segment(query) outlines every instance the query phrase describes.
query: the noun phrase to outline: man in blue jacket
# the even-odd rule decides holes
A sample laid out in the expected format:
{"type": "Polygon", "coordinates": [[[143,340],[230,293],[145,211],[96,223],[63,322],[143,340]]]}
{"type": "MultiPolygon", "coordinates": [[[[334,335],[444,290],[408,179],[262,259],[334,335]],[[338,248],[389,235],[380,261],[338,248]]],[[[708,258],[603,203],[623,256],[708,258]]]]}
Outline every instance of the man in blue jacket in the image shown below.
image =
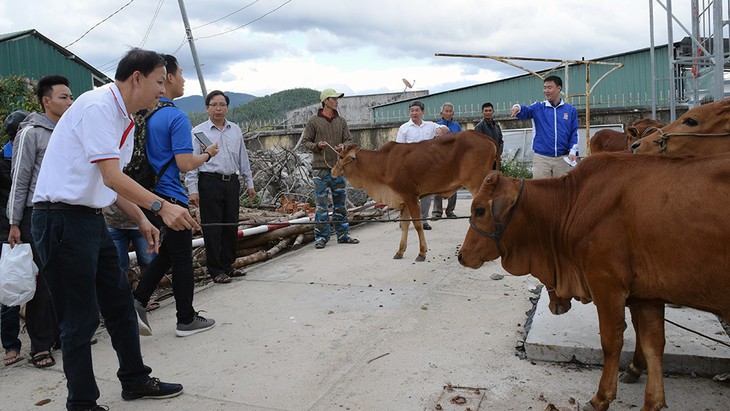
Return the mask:
{"type": "Polygon", "coordinates": [[[559,76],[550,76],[544,79],[543,92],[546,98],[544,102],[536,102],[529,106],[515,104],[511,109],[511,116],[523,120],[532,119],[533,125],[533,178],[543,178],[558,177],[567,173],[570,167],[564,159],[566,156],[574,162],[578,154],[578,122],[577,109],[563,101],[561,97],[562,81],[559,76]]]}

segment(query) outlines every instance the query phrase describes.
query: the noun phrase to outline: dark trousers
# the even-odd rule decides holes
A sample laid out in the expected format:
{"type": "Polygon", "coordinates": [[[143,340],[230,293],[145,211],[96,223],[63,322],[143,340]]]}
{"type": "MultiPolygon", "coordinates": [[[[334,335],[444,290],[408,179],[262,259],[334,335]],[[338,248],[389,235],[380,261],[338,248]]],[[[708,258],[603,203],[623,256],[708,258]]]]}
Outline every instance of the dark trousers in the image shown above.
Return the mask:
{"type": "MultiPolygon", "coordinates": [[[[433,213],[434,216],[442,216],[443,212],[443,206],[442,202],[444,198],[438,196],[434,196],[434,200],[433,213]]],[[[457,193],[455,193],[450,197],[448,199],[446,211],[446,215],[450,215],[454,213],[457,197],[457,193]]]]}
{"type": "Polygon", "coordinates": [[[206,263],[208,274],[213,278],[222,273],[228,274],[233,271],[232,265],[236,258],[237,234],[237,226],[239,214],[240,198],[240,183],[236,175],[228,181],[222,180],[220,176],[199,173],[199,194],[201,223],[203,224],[203,234],[206,252],[206,263]],[[231,225],[207,225],[205,224],[226,223],[231,225]]]}
{"type": "Polygon", "coordinates": [[[8,306],[2,305],[0,309],[0,338],[2,342],[2,345],[6,353],[10,351],[15,351],[19,353],[21,349],[21,342],[18,337],[20,332],[20,320],[19,316],[20,306],[8,306]]]}
{"type": "Polygon", "coordinates": [[[90,342],[99,324],[99,311],[103,317],[119,362],[117,377],[123,383],[144,383],[152,370],[144,365],[141,354],[136,313],[129,284],[120,267],[116,248],[110,236],[102,214],[92,214],[71,210],[40,209],[32,212],[32,233],[41,262],[40,272],[50,291],[59,327],[62,346],[63,365],[68,387],[67,410],[84,409],[94,406],[99,396],[99,392],[94,375],[90,342]]]}
{"type": "Polygon", "coordinates": [[[192,252],[192,231],[188,229],[179,231],[174,230],[164,225],[161,217],[156,216],[145,210],[148,219],[160,229],[161,243],[158,254],[149,265],[142,276],[133,296],[145,307],[163,277],[171,267],[172,269],[172,287],[176,305],[177,323],[188,324],[192,322],[195,314],[193,306],[193,298],[194,286],[192,252]]]}
{"type": "MultiPolygon", "coordinates": [[[[26,305],[26,326],[31,344],[31,355],[41,352],[49,351],[58,339],[58,329],[49,291],[45,280],[43,276],[39,275],[37,279],[36,290],[33,297],[26,305]]],[[[21,239],[22,243],[30,243],[35,264],[40,268],[42,263],[32,237],[31,229],[32,211],[32,207],[27,207],[24,211],[23,218],[20,225],[21,239]]]]}

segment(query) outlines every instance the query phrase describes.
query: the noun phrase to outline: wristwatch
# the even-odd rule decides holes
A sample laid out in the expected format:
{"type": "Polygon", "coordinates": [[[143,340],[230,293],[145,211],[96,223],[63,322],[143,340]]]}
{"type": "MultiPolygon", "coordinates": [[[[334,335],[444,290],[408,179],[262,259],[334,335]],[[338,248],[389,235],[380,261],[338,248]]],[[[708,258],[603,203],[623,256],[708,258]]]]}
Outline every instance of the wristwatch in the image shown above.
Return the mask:
{"type": "Polygon", "coordinates": [[[153,201],[150,207],[150,210],[156,215],[158,214],[162,207],[163,203],[163,201],[159,199],[155,199],[157,200],[153,201]]]}

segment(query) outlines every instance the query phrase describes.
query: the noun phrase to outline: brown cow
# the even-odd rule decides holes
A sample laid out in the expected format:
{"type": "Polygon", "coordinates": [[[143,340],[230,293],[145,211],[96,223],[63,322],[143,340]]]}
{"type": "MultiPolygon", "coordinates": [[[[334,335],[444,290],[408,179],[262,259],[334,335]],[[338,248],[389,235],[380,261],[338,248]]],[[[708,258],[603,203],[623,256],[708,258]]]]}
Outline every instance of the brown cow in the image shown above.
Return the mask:
{"type": "MultiPolygon", "coordinates": [[[[496,157],[497,148],[491,138],[479,132],[471,130],[452,134],[421,142],[408,144],[389,142],[376,151],[364,150],[356,146],[350,146],[341,153],[337,163],[332,170],[333,176],[343,175],[353,187],[363,188],[373,200],[383,203],[394,209],[400,210],[402,219],[420,219],[421,215],[418,198],[433,194],[447,198],[463,186],[473,195],[477,193],[484,178],[491,169],[496,157]]],[[[414,220],[413,224],[418,234],[420,250],[416,261],[425,261],[427,247],[423,230],[423,221],[414,220]]],[[[400,259],[406,249],[409,221],[402,221],[400,225],[402,233],[399,249],[393,258],[400,259]]]]}
{"type": "Polygon", "coordinates": [[[637,140],[651,133],[664,126],[664,124],[654,119],[645,118],[634,121],[631,126],[627,127],[625,132],[621,132],[608,129],[600,130],[594,134],[590,141],[590,146],[591,154],[595,154],[601,152],[612,152],[629,151],[632,144],[637,140]]]}
{"type": "Polygon", "coordinates": [[[696,107],[688,111],[674,122],[662,128],[657,132],[646,136],[638,140],[631,146],[631,150],[636,153],[659,153],[674,156],[696,156],[709,155],[730,151],[730,97],[722,100],[696,107]]]}
{"type": "Polygon", "coordinates": [[[562,178],[522,181],[490,172],[472,203],[471,225],[459,254],[459,262],[476,269],[486,262],[502,256],[502,266],[513,275],[532,274],[561,298],[577,297],[583,301],[593,301],[597,308],[604,366],[597,392],[590,401],[591,409],[606,410],[616,395],[620,352],[623,344],[624,308],[628,303],[637,324],[637,337],[647,361],[648,375],[642,411],[659,410],[665,406],[662,366],[664,343],[664,303],[672,303],[708,311],[730,321],[730,255],[726,249],[730,241],[730,217],[723,206],[730,200],[730,154],[698,158],[678,158],[617,153],[607,153],[588,157],[575,169],[562,178]]]}

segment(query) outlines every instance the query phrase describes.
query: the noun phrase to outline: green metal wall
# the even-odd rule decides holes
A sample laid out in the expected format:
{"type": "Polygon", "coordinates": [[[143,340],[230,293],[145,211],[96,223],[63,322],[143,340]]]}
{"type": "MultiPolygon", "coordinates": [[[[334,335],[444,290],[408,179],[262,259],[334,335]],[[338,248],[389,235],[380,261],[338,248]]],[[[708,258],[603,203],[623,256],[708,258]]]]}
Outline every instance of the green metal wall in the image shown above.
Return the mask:
{"type": "Polygon", "coordinates": [[[38,80],[45,75],[62,75],[69,79],[71,92],[76,96],[93,88],[93,80],[92,73],[85,67],[62,55],[52,46],[31,35],[27,35],[8,41],[0,42],[0,76],[19,75],[38,80]]]}
{"type": "MultiPolygon", "coordinates": [[[[497,118],[508,116],[510,108],[513,104],[518,103],[527,105],[544,99],[542,92],[542,80],[530,74],[429,95],[418,99],[426,106],[425,118],[429,120],[440,119],[440,105],[447,101],[455,105],[455,118],[465,119],[481,117],[481,103],[490,102],[494,105],[497,118]]],[[[591,108],[638,107],[646,107],[651,105],[651,62],[649,49],[604,58],[597,61],[616,62],[623,63],[625,66],[604,77],[591,93],[591,108]]],[[[657,85],[657,105],[665,105],[669,103],[668,61],[667,46],[655,47],[655,54],[657,85]]],[[[409,120],[408,105],[414,100],[406,100],[373,108],[376,123],[404,122],[409,120]]],[[[585,94],[586,80],[585,65],[573,65],[568,68],[569,77],[567,83],[564,69],[557,70],[553,73],[561,77],[564,83],[563,91],[571,94],[585,94]]],[[[591,86],[613,66],[590,65],[591,86]]],[[[585,107],[585,97],[574,97],[568,102],[580,109],[585,107]]]]}

